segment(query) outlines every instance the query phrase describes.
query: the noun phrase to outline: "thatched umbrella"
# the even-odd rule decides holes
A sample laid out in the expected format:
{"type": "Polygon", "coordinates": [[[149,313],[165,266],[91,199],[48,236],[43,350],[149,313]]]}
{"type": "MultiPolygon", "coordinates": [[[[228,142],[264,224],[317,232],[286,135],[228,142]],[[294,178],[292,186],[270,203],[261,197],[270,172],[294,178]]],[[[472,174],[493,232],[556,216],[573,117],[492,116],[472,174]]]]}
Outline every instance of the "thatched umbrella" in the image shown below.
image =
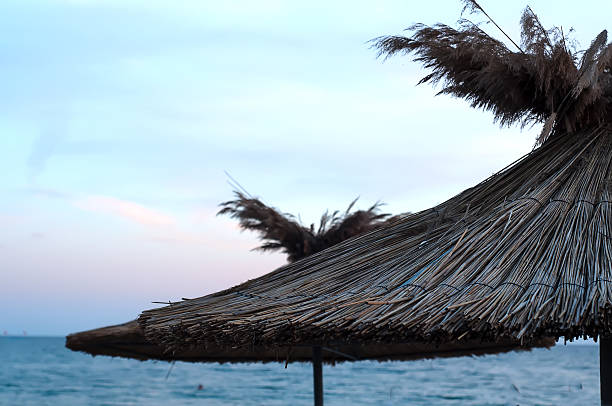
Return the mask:
{"type": "Polygon", "coordinates": [[[421,82],[442,82],[442,92],[468,99],[474,106],[491,110],[500,124],[544,122],[538,148],[482,183],[429,210],[397,219],[384,227],[355,238],[239,286],[212,295],[144,312],[139,319],[147,339],[173,351],[189,347],[224,347],[326,345],[337,343],[458,342],[475,339],[494,340],[511,339],[531,344],[543,336],[601,339],[602,402],[612,402],[612,376],[609,363],[612,327],[612,97],[612,47],[604,30],[581,56],[571,50],[561,29],[545,30],[529,7],[522,16],[522,44],[515,52],[467,21],[457,29],[444,25],[412,27],[412,37],[382,37],[375,42],[382,54],[411,53],[431,71],[421,82]],[[427,232],[414,235],[413,228],[431,224],[427,232]]]}
{"type": "Polygon", "coordinates": [[[612,231],[612,77],[610,73],[612,50],[604,30],[581,57],[570,49],[561,29],[545,30],[529,7],[522,18],[523,38],[516,52],[467,21],[458,30],[444,25],[412,27],[413,37],[383,37],[375,43],[383,54],[412,53],[432,71],[422,82],[443,82],[442,92],[468,99],[474,106],[491,110],[502,124],[544,122],[538,148],[478,185],[429,210],[397,218],[384,226],[228,290],[144,312],[138,320],[147,341],[177,353],[193,347],[203,351],[290,347],[362,348],[373,344],[390,346],[408,342],[454,344],[481,340],[485,342],[519,341],[528,346],[545,337],[592,337],[601,341],[602,404],[612,402],[612,231]],[[426,232],[413,232],[427,223],[426,232]]]}
{"type": "MultiPolygon", "coordinates": [[[[144,330],[136,319],[124,324],[100,328],[69,335],[65,344],[70,349],[96,355],[118,356],[143,360],[151,359],[168,361],[213,362],[226,362],[313,361],[315,382],[315,397],[322,401],[322,362],[334,363],[338,361],[371,359],[382,360],[409,360],[425,358],[493,354],[514,350],[524,350],[534,347],[551,347],[556,341],[548,337],[536,341],[529,346],[521,345],[520,340],[508,339],[489,341],[478,339],[447,343],[405,342],[331,342],[324,346],[314,346],[307,344],[272,345],[262,344],[236,347],[209,343],[204,347],[188,346],[170,351],[162,345],[156,344],[145,338],[144,330]]],[[[229,214],[239,219],[243,229],[258,231],[265,244],[258,249],[269,250],[284,250],[290,262],[306,257],[354,236],[382,227],[385,221],[395,221],[397,217],[388,218],[388,214],[378,213],[379,203],[367,209],[351,212],[355,200],[344,213],[335,212],[323,215],[317,230],[301,225],[294,216],[282,213],[257,199],[238,192],[235,200],[223,203],[220,214],[229,214]]],[[[412,234],[417,234],[426,229],[426,225],[412,229],[412,234]]]]}

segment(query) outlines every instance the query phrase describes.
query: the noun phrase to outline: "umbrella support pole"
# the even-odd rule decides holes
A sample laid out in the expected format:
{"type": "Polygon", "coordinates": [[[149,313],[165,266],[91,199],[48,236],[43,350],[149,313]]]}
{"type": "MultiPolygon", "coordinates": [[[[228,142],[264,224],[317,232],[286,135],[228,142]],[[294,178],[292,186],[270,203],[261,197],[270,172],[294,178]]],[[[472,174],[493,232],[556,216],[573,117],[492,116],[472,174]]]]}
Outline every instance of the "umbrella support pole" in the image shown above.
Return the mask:
{"type": "Polygon", "coordinates": [[[602,406],[612,406],[612,336],[602,336],[600,338],[599,352],[600,350],[600,381],[601,403],[602,406]]]}
{"type": "Polygon", "coordinates": [[[312,349],[313,376],[314,388],[314,406],[323,406],[323,385],[322,362],[322,350],[320,346],[313,346],[312,349]]]}

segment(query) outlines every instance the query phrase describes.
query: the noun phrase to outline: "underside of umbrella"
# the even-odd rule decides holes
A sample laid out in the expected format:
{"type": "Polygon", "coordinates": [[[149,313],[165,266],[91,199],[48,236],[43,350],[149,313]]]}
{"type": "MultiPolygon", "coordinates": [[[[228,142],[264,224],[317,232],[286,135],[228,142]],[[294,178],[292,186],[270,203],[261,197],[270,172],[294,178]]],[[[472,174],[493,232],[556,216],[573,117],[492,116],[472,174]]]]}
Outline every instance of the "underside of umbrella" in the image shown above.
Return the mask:
{"type": "MultiPolygon", "coordinates": [[[[175,352],[165,351],[163,347],[149,343],[144,336],[144,332],[136,320],[135,320],[127,323],[77,333],[67,336],[66,345],[70,349],[96,355],[114,356],[144,360],[148,359],[169,361],[208,362],[280,362],[311,361],[313,356],[312,346],[280,347],[271,348],[263,347],[239,348],[235,349],[217,347],[195,348],[175,352]]],[[[369,345],[336,344],[332,347],[322,347],[322,361],[328,363],[371,359],[380,361],[389,360],[409,360],[429,358],[492,354],[516,350],[526,350],[531,349],[509,340],[492,343],[474,340],[458,343],[435,345],[420,343],[404,343],[388,345],[378,345],[374,343],[369,345]]],[[[555,339],[546,338],[538,341],[534,346],[539,347],[549,347],[555,344],[555,339]]]]}

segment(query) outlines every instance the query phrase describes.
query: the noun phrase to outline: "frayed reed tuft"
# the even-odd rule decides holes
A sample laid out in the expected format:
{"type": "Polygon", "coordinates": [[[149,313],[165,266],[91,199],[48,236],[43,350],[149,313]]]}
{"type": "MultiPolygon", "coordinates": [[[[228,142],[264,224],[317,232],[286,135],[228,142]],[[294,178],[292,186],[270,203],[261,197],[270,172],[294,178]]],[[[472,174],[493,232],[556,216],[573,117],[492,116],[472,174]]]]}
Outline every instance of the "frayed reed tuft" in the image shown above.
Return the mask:
{"type": "MultiPolygon", "coordinates": [[[[489,36],[478,25],[462,19],[457,29],[439,23],[431,27],[419,24],[408,28],[414,34],[410,37],[388,36],[373,39],[373,46],[378,49],[379,56],[389,57],[396,54],[415,54],[415,59],[431,71],[419,83],[442,84],[439,94],[447,94],[468,100],[473,107],[492,111],[495,121],[502,125],[519,123],[523,126],[546,122],[552,114],[556,113],[557,119],[547,121],[554,124],[554,128],[546,128],[543,134],[555,134],[598,126],[607,120],[612,113],[612,77],[610,73],[612,54],[610,45],[606,45],[606,31],[600,33],[583,56],[582,62],[578,68],[578,53],[567,46],[568,42],[561,28],[546,29],[531,8],[526,7],[521,19],[521,45],[518,52],[513,52],[502,42],[489,36]]],[[[466,9],[471,12],[484,12],[477,2],[465,0],[466,9]]]]}
{"type": "Polygon", "coordinates": [[[244,229],[258,232],[264,243],[256,249],[264,251],[274,251],[279,250],[287,254],[289,263],[295,261],[318,252],[354,236],[367,232],[381,225],[391,215],[379,212],[382,203],[376,203],[368,209],[351,212],[358,199],[352,201],[345,212],[334,211],[333,213],[325,212],[322,216],[318,227],[315,231],[314,223],[309,227],[305,227],[291,214],[283,213],[272,207],[266,205],[258,199],[249,197],[235,190],[236,199],[221,203],[220,215],[226,214],[239,220],[240,226],[244,229]]]}

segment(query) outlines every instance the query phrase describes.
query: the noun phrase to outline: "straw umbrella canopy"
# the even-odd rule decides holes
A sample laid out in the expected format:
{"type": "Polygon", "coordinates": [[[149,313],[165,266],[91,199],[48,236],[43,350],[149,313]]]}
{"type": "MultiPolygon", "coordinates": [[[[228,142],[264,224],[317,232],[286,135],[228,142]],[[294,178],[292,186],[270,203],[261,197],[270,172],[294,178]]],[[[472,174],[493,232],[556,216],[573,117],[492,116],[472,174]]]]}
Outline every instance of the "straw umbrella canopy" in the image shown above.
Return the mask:
{"type": "MultiPolygon", "coordinates": [[[[297,222],[294,216],[282,213],[255,198],[249,197],[240,192],[236,192],[236,200],[222,203],[220,214],[229,214],[239,219],[242,228],[259,231],[264,244],[256,249],[265,250],[281,250],[286,253],[289,263],[311,255],[348,238],[382,226],[389,215],[378,213],[379,203],[366,210],[350,213],[354,200],[343,215],[323,213],[318,231],[304,226],[297,222]]],[[[238,348],[229,348],[209,345],[204,348],[193,346],[168,352],[163,346],[152,343],[145,338],[144,331],[136,319],[123,324],[105,327],[68,335],[65,345],[72,350],[85,352],[94,355],[108,355],[145,360],[150,359],[172,361],[212,362],[285,361],[309,361],[313,358],[311,346],[253,346],[238,348]]],[[[328,362],[362,359],[399,360],[467,355],[478,355],[528,349],[516,340],[505,340],[494,342],[484,342],[480,339],[462,342],[442,344],[419,343],[369,344],[363,345],[345,344],[341,347],[327,348],[322,354],[322,362],[328,362]]],[[[535,346],[548,347],[554,344],[554,339],[547,338],[536,342],[535,346]]]]}
{"type": "MultiPolygon", "coordinates": [[[[607,44],[607,32],[601,32],[581,57],[569,47],[561,29],[545,30],[529,7],[522,16],[522,41],[516,52],[465,20],[457,30],[446,25],[412,26],[412,37],[381,37],[374,42],[382,54],[411,53],[431,71],[421,82],[443,83],[441,92],[467,99],[475,106],[490,110],[501,124],[544,122],[538,148],[476,186],[429,210],[398,217],[384,226],[225,291],[143,312],[138,321],[146,340],[173,354],[195,348],[205,352],[301,347],[358,348],[420,342],[441,345],[474,342],[519,342],[529,346],[546,337],[602,337],[602,400],[612,402],[611,386],[612,376],[607,369],[612,343],[605,337],[612,333],[612,98],[612,46],[607,44]]],[[[481,10],[476,2],[467,2],[475,10],[481,10]]]]}
{"type": "MultiPolygon", "coordinates": [[[[293,343],[272,345],[251,343],[247,346],[229,346],[224,343],[208,343],[204,346],[193,345],[171,349],[147,339],[142,326],[136,319],[127,323],[81,332],[67,336],[66,345],[70,349],[96,355],[117,356],[142,360],[152,359],[168,361],[213,362],[278,362],[313,361],[315,404],[323,404],[322,364],[340,361],[372,359],[379,360],[409,360],[426,358],[492,354],[515,350],[524,350],[534,347],[550,347],[556,342],[553,338],[545,337],[528,346],[522,345],[519,340],[505,339],[490,341],[476,339],[445,343],[409,342],[354,342],[350,340],[322,343],[293,343]]],[[[329,247],[354,236],[382,227],[389,221],[394,222],[398,217],[392,217],[378,212],[378,203],[366,210],[351,212],[355,199],[344,213],[336,212],[323,214],[317,231],[314,226],[306,227],[300,224],[295,217],[268,206],[259,200],[236,191],[236,200],[223,203],[219,214],[228,214],[240,220],[241,228],[258,231],[264,243],[258,250],[281,250],[288,255],[288,261],[293,262],[329,247]]],[[[415,227],[411,234],[423,232],[427,227],[415,227]]]]}
{"type": "MultiPolygon", "coordinates": [[[[296,217],[269,206],[244,192],[235,191],[236,200],[221,203],[220,214],[227,214],[238,219],[243,229],[258,231],[264,243],[257,250],[282,250],[290,263],[323,250],[349,238],[382,227],[385,223],[396,219],[388,214],[379,212],[380,202],[365,210],[351,211],[357,200],[353,201],[345,212],[326,212],[322,215],[318,229],[302,225],[296,217]]],[[[193,346],[168,351],[161,345],[152,343],[145,338],[144,331],[136,319],[128,323],[105,327],[69,335],[65,345],[71,349],[97,355],[119,356],[138,359],[177,360],[200,362],[210,361],[229,362],[258,361],[297,361],[312,360],[312,351],[309,345],[254,345],[228,348],[222,344],[214,345],[209,344],[204,348],[193,346]]],[[[322,356],[322,361],[329,362],[360,359],[397,360],[497,353],[517,349],[528,349],[516,340],[509,339],[491,342],[472,340],[441,345],[421,342],[367,343],[358,344],[346,342],[327,349],[322,356]]],[[[549,347],[555,343],[552,338],[544,338],[533,345],[549,347]]],[[[413,232],[421,232],[422,226],[413,232]]]]}
{"type": "MultiPolygon", "coordinates": [[[[374,42],[383,55],[411,53],[431,71],[421,82],[443,83],[441,92],[470,100],[473,106],[491,110],[500,124],[543,122],[538,148],[480,184],[431,209],[398,218],[386,226],[333,247],[264,276],[222,292],[144,312],[139,319],[147,339],[173,352],[185,348],[246,348],[250,346],[284,346],[413,342],[446,343],[477,339],[492,341],[510,339],[529,344],[545,337],[602,337],[602,400],[612,399],[605,384],[609,341],[606,336],[612,333],[612,236],[612,46],[607,43],[607,31],[600,33],[581,57],[569,47],[561,29],[545,30],[529,7],[521,19],[523,37],[517,52],[483,32],[478,26],[464,21],[458,30],[445,25],[414,26],[412,37],[383,37],[374,42]]],[[[470,2],[473,9],[480,9],[476,2],[470,2]]]]}

